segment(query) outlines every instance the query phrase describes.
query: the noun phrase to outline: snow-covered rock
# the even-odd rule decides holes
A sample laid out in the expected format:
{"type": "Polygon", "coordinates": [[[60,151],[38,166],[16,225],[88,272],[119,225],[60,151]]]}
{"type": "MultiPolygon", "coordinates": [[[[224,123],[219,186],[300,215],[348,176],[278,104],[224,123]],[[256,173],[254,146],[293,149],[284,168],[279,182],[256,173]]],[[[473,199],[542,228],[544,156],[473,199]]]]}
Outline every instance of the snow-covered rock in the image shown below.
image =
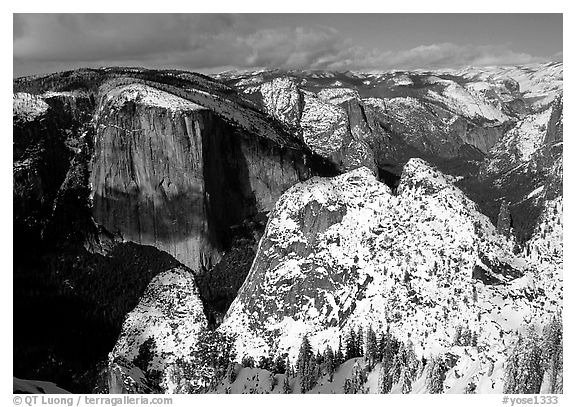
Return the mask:
{"type": "Polygon", "coordinates": [[[419,159],[412,159],[406,164],[398,191],[393,191],[375,179],[368,169],[361,168],[334,178],[315,178],[293,187],[280,198],[271,216],[252,268],[237,298],[230,308],[220,330],[238,333],[236,344],[239,359],[244,355],[260,356],[287,353],[295,361],[302,336],[308,335],[313,348],[337,347],[339,336],[351,327],[369,326],[382,330],[388,327],[401,340],[414,342],[416,353],[427,357],[451,348],[456,325],[467,326],[479,335],[479,343],[486,351],[483,360],[503,360],[510,336],[526,322],[541,323],[557,310],[560,293],[544,293],[527,261],[514,254],[511,243],[498,233],[486,217],[478,212],[476,205],[452,184],[452,180],[419,159]]]}
{"type": "Polygon", "coordinates": [[[276,118],[285,124],[292,126],[297,125],[302,113],[302,109],[301,94],[296,84],[294,79],[286,77],[281,77],[265,83],[259,88],[263,101],[264,106],[267,113],[276,118]]]}
{"type": "Polygon", "coordinates": [[[44,115],[49,110],[49,105],[40,96],[22,92],[13,94],[13,116],[14,120],[25,121],[32,121],[44,115]]]}
{"type": "Polygon", "coordinates": [[[497,124],[501,124],[511,119],[504,114],[501,110],[479,97],[480,93],[476,91],[472,93],[462,86],[455,82],[444,80],[438,80],[434,83],[443,85],[442,91],[438,92],[433,90],[429,90],[427,96],[429,99],[444,104],[450,110],[460,115],[473,120],[476,119],[486,120],[497,124]]]}
{"type": "Polygon", "coordinates": [[[147,85],[139,83],[134,83],[128,85],[116,87],[104,95],[105,99],[101,102],[101,106],[105,106],[118,109],[123,107],[127,102],[131,102],[148,106],[166,109],[175,112],[185,112],[205,109],[203,107],[188,100],[183,98],[147,85]]]}
{"type": "MultiPolygon", "coordinates": [[[[148,367],[148,371],[155,370],[163,372],[179,358],[186,360],[190,357],[191,352],[196,348],[198,335],[207,328],[207,322],[194,278],[190,271],[182,268],[176,268],[157,275],[149,284],[135,309],[128,314],[123,324],[121,333],[110,355],[111,363],[119,359],[133,361],[138,355],[140,347],[147,339],[153,338],[156,346],[156,352],[148,367]]],[[[171,385],[165,376],[163,386],[167,392],[171,392],[171,385]]]]}

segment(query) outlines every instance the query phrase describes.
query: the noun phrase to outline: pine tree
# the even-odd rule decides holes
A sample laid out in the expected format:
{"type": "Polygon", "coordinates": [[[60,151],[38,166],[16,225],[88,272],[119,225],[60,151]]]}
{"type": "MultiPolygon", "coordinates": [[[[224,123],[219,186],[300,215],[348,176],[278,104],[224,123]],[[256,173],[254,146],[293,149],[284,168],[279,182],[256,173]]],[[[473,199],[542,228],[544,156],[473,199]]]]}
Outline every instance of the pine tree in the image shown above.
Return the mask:
{"type": "Polygon", "coordinates": [[[410,379],[415,379],[418,368],[418,361],[415,353],[414,348],[413,342],[409,339],[406,344],[406,366],[410,375],[410,379]]]}
{"type": "Polygon", "coordinates": [[[324,364],[326,372],[328,376],[328,381],[330,382],[332,381],[335,370],[334,354],[331,347],[327,346],[324,352],[324,364]]]}
{"type": "Polygon", "coordinates": [[[285,359],[283,356],[279,355],[275,358],[272,370],[273,374],[282,374],[286,372],[286,366],[285,359]]]}
{"type": "Polygon", "coordinates": [[[544,327],[543,338],[543,358],[545,362],[545,367],[549,377],[549,393],[557,393],[561,392],[561,380],[563,364],[563,350],[562,348],[563,338],[562,317],[560,314],[554,315],[550,322],[544,327]]]}
{"type": "Polygon", "coordinates": [[[241,363],[244,368],[253,368],[255,364],[254,360],[252,356],[247,356],[247,355],[243,357],[241,363]]]}
{"type": "Polygon", "coordinates": [[[303,394],[312,389],[316,383],[316,380],[319,374],[318,366],[315,362],[316,360],[314,355],[310,352],[309,358],[305,361],[303,371],[301,375],[299,375],[300,382],[300,386],[303,394]]]}
{"type": "Polygon", "coordinates": [[[367,332],[366,345],[366,359],[368,362],[368,366],[370,370],[374,367],[378,359],[378,350],[377,339],[376,334],[370,325],[367,332]]]}
{"type": "Polygon", "coordinates": [[[478,334],[475,330],[472,334],[471,338],[471,342],[470,345],[475,347],[478,346],[478,334]]]}
{"type": "Polygon", "coordinates": [[[345,359],[348,360],[353,358],[356,357],[356,352],[357,344],[356,335],[355,331],[351,328],[348,335],[346,339],[346,352],[345,359]]]}
{"type": "Polygon", "coordinates": [[[378,393],[383,394],[389,393],[390,389],[389,387],[388,372],[386,371],[384,366],[382,365],[379,370],[378,377],[378,393]]]}
{"type": "Polygon", "coordinates": [[[430,360],[427,372],[426,379],[426,385],[429,393],[433,394],[442,393],[443,391],[443,387],[446,376],[447,368],[444,359],[439,356],[435,356],[430,360]]]}
{"type": "Polygon", "coordinates": [[[284,394],[288,394],[291,393],[291,389],[289,379],[289,377],[288,370],[284,376],[283,385],[283,386],[282,390],[284,394]]]}
{"type": "Polygon", "coordinates": [[[292,366],[291,366],[289,357],[286,358],[286,362],[285,373],[287,377],[290,377],[292,374],[292,366]]]}
{"type": "Polygon", "coordinates": [[[350,394],[363,393],[364,391],[363,386],[366,381],[366,377],[361,367],[357,361],[353,366],[351,378],[346,378],[344,386],[344,393],[350,394]]]}
{"type": "Polygon", "coordinates": [[[461,338],[461,340],[460,341],[462,346],[470,346],[472,334],[470,328],[466,327],[462,329],[461,338]]]}
{"type": "Polygon", "coordinates": [[[231,361],[230,362],[228,365],[226,372],[226,378],[229,383],[233,383],[234,382],[236,378],[235,363],[231,361]]]}
{"type": "Polygon", "coordinates": [[[359,357],[364,356],[364,334],[362,325],[360,325],[356,338],[356,357],[359,357]]]}
{"type": "Polygon", "coordinates": [[[412,378],[407,367],[402,367],[398,383],[401,383],[401,388],[402,394],[407,394],[411,392],[412,388],[412,378]]]}
{"type": "Polygon", "coordinates": [[[344,357],[342,349],[342,341],[340,336],[339,338],[339,342],[337,350],[334,356],[334,362],[335,368],[336,368],[341,365],[344,361],[344,357]]]}
{"type": "Polygon", "coordinates": [[[258,366],[260,369],[269,370],[271,371],[273,366],[273,363],[271,358],[266,356],[261,356],[259,360],[258,366]]]}
{"type": "Polygon", "coordinates": [[[316,356],[315,363],[315,364],[320,365],[322,365],[324,361],[324,357],[323,356],[318,349],[316,356]]]}
{"type": "Polygon", "coordinates": [[[310,343],[306,335],[305,335],[302,340],[298,357],[296,364],[296,370],[298,376],[303,376],[305,372],[308,362],[312,355],[313,355],[310,343]]]}
{"type": "Polygon", "coordinates": [[[455,333],[453,341],[453,344],[456,346],[460,346],[461,344],[462,329],[463,327],[461,325],[457,325],[455,329],[455,333]]]}
{"type": "Polygon", "coordinates": [[[507,360],[505,374],[504,393],[525,394],[534,394],[539,393],[544,374],[544,361],[541,340],[537,337],[534,326],[529,326],[526,336],[519,335],[518,340],[507,360]]]}
{"type": "Polygon", "coordinates": [[[382,364],[381,372],[383,376],[382,389],[383,393],[389,393],[393,384],[393,364],[397,353],[398,353],[400,345],[390,333],[388,329],[387,332],[382,334],[379,345],[382,356],[381,360],[382,364]]]}
{"type": "Polygon", "coordinates": [[[412,342],[408,340],[407,344],[401,343],[392,363],[391,370],[392,379],[393,383],[401,383],[403,393],[407,393],[411,391],[412,382],[415,377],[417,368],[417,360],[414,351],[412,342]]]}

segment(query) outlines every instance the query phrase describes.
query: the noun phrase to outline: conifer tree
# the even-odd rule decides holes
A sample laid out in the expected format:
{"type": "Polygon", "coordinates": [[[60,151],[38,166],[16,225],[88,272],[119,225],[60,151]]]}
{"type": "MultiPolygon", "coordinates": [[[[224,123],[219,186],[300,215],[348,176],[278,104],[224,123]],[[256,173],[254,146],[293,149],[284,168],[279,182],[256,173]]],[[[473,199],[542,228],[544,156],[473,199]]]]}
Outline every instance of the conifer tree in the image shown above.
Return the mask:
{"type": "Polygon", "coordinates": [[[439,356],[431,357],[427,371],[426,380],[426,385],[429,393],[433,394],[442,393],[443,391],[443,387],[446,376],[447,368],[445,362],[443,358],[439,356]]]}
{"type": "Polygon", "coordinates": [[[235,363],[232,361],[230,361],[227,368],[226,373],[226,378],[229,383],[233,383],[234,382],[236,378],[235,363]]]}
{"type": "Polygon", "coordinates": [[[291,389],[289,379],[289,374],[287,369],[285,376],[284,374],[283,387],[282,389],[284,394],[288,394],[291,393],[291,389]]]}
{"type": "Polygon", "coordinates": [[[285,373],[286,369],[285,359],[283,356],[279,355],[275,358],[272,368],[272,372],[275,374],[281,374],[285,373]]]}
{"type": "Polygon", "coordinates": [[[406,344],[406,366],[410,375],[411,379],[413,379],[416,377],[416,373],[418,369],[418,361],[415,352],[413,342],[409,339],[406,344]]]}
{"type": "Polygon", "coordinates": [[[362,325],[360,325],[356,338],[356,356],[354,357],[359,357],[364,356],[364,334],[362,325]]]}
{"type": "Polygon", "coordinates": [[[318,349],[316,356],[315,363],[315,364],[320,365],[322,365],[324,361],[324,357],[323,356],[318,349]]]}
{"type": "Polygon", "coordinates": [[[470,329],[471,328],[465,327],[462,330],[461,336],[461,340],[460,341],[462,346],[470,346],[471,344],[472,333],[470,329]]]}
{"type": "Polygon", "coordinates": [[[407,344],[401,343],[392,363],[391,371],[393,383],[401,383],[403,392],[410,392],[412,381],[415,377],[417,368],[417,360],[414,351],[412,342],[408,340],[407,344]]]}
{"type": "Polygon", "coordinates": [[[554,315],[550,322],[544,327],[543,338],[543,356],[545,363],[545,367],[549,377],[549,389],[547,389],[549,393],[557,393],[561,392],[563,359],[563,351],[562,347],[563,339],[563,332],[561,314],[554,315]]]}
{"type": "Polygon", "coordinates": [[[335,359],[334,354],[331,347],[327,346],[324,352],[324,364],[326,372],[328,376],[328,381],[332,382],[334,371],[335,373],[335,359]]]}
{"type": "Polygon", "coordinates": [[[476,347],[474,346],[478,346],[478,334],[475,330],[474,332],[472,332],[470,345],[476,347]]]}
{"type": "Polygon", "coordinates": [[[402,367],[399,380],[399,383],[401,383],[401,388],[402,394],[407,394],[411,392],[412,388],[412,378],[410,374],[409,369],[406,367],[402,367]]]}
{"type": "Polygon", "coordinates": [[[366,352],[365,354],[369,369],[371,370],[377,362],[378,358],[378,350],[377,339],[376,334],[370,325],[367,332],[366,343],[366,352]]]}
{"type": "Polygon", "coordinates": [[[388,372],[385,369],[384,365],[382,365],[379,370],[378,375],[378,388],[377,392],[380,394],[384,394],[389,393],[390,389],[388,376],[388,372]]]}
{"type": "Polygon", "coordinates": [[[339,338],[339,342],[337,350],[335,353],[334,358],[334,362],[335,368],[336,368],[341,365],[344,361],[344,357],[342,349],[342,341],[340,336],[339,338]]]}
{"type": "Polygon", "coordinates": [[[357,361],[353,366],[352,373],[352,377],[345,379],[344,390],[345,393],[350,394],[363,393],[364,391],[363,386],[366,381],[366,377],[361,367],[357,361]]]}
{"type": "Polygon", "coordinates": [[[505,375],[504,392],[518,394],[532,394],[539,393],[544,375],[544,365],[542,344],[540,339],[536,334],[534,326],[529,326],[527,334],[524,336],[520,335],[516,344],[507,360],[505,375]]]}
{"type": "Polygon", "coordinates": [[[455,334],[453,340],[453,344],[456,346],[461,346],[462,327],[461,325],[457,325],[455,329],[455,334]]]}
{"type": "Polygon", "coordinates": [[[298,376],[303,376],[305,372],[307,364],[308,364],[309,360],[313,354],[312,351],[311,346],[308,339],[306,335],[305,335],[302,340],[296,365],[296,371],[298,376]]]}
{"type": "Polygon", "coordinates": [[[287,377],[290,377],[292,374],[292,366],[291,366],[289,357],[287,355],[286,362],[285,373],[287,377]]]}
{"type": "Polygon", "coordinates": [[[351,328],[348,335],[346,339],[346,352],[345,359],[348,360],[353,358],[356,357],[356,352],[357,344],[356,335],[355,331],[351,328]]]}

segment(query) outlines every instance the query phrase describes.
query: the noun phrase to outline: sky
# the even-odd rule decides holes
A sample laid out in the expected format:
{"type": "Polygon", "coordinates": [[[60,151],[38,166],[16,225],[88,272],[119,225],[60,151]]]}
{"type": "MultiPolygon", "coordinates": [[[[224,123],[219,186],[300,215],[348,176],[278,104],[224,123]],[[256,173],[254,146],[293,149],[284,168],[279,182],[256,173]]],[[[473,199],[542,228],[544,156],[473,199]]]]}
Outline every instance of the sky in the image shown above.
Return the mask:
{"type": "Polygon", "coordinates": [[[152,68],[174,68],[204,72],[218,72],[231,69],[254,69],[265,68],[379,71],[394,69],[420,69],[453,68],[465,66],[506,65],[562,60],[562,14],[13,14],[13,76],[41,74],[83,67],[122,66],[140,66],[152,68]]]}

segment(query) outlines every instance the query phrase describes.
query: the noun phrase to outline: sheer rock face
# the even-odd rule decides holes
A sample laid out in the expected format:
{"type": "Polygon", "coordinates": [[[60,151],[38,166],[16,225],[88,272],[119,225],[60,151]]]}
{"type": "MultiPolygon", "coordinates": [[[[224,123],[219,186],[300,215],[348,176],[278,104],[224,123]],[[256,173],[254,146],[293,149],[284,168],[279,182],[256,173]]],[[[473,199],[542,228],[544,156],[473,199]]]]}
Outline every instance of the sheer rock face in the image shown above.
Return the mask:
{"type": "Polygon", "coordinates": [[[302,337],[307,334],[315,350],[338,346],[338,338],[354,327],[371,325],[375,329],[385,330],[389,327],[397,337],[413,341],[418,354],[429,355],[452,346],[453,330],[458,325],[467,326],[477,333],[490,358],[500,361],[507,348],[504,340],[518,328],[525,317],[538,323],[547,319],[556,308],[562,292],[556,287],[554,291],[544,293],[541,276],[534,272],[531,264],[513,253],[513,244],[501,235],[485,216],[479,213],[475,204],[453,185],[453,180],[419,159],[411,159],[405,166],[398,191],[394,194],[364,167],[333,178],[317,178],[295,185],[280,198],[270,218],[250,273],[219,329],[236,333],[238,357],[289,354],[291,359],[296,358],[302,337]]]}
{"type": "Polygon", "coordinates": [[[123,239],[154,246],[166,251],[187,266],[196,269],[216,262],[224,245],[228,228],[241,222],[246,216],[271,209],[278,196],[291,185],[309,176],[301,155],[291,150],[284,150],[266,139],[247,135],[243,130],[228,124],[214,112],[192,102],[146,86],[138,84],[118,88],[104,96],[99,111],[91,180],[93,195],[93,215],[95,220],[111,232],[120,235],[123,239]]]}

